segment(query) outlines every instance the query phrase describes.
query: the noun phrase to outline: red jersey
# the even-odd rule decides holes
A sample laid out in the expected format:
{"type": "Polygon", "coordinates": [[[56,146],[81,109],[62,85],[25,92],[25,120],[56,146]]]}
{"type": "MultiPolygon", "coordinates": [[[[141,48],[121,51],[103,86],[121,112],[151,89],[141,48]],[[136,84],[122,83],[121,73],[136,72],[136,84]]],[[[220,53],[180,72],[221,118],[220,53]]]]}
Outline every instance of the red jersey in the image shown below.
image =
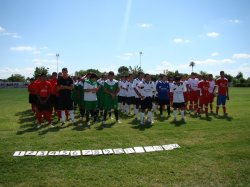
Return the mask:
{"type": "Polygon", "coordinates": [[[201,92],[202,96],[208,96],[209,94],[209,88],[210,86],[208,81],[200,81],[198,84],[198,88],[202,89],[201,90],[201,92]]]}
{"type": "Polygon", "coordinates": [[[48,97],[51,93],[51,83],[48,81],[42,81],[36,86],[38,86],[37,89],[37,94],[41,97],[48,97]]]}
{"type": "Polygon", "coordinates": [[[53,95],[57,95],[57,79],[50,79],[49,81],[51,84],[51,90],[52,88],[51,94],[53,95]]]}
{"type": "Polygon", "coordinates": [[[221,95],[226,95],[227,93],[228,81],[225,77],[224,79],[219,78],[216,80],[216,84],[218,87],[218,94],[221,95]]]}
{"type": "Polygon", "coordinates": [[[31,94],[36,94],[36,86],[35,82],[33,82],[29,84],[28,87],[28,92],[31,94]]]}
{"type": "Polygon", "coordinates": [[[34,83],[35,94],[37,94],[38,86],[41,81],[39,80],[35,80],[34,83]]]}

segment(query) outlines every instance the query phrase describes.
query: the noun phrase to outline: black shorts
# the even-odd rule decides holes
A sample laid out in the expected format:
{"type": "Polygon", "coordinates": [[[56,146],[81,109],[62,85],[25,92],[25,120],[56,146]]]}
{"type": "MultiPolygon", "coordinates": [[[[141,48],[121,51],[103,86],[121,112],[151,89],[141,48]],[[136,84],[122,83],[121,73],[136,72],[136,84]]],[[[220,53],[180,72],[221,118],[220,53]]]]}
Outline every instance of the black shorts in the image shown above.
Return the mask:
{"type": "Polygon", "coordinates": [[[173,103],[173,108],[184,108],[185,106],[185,102],[181,102],[183,103],[173,103]]]}
{"type": "Polygon", "coordinates": [[[158,99],[158,104],[161,105],[169,105],[170,103],[170,101],[165,99],[166,100],[162,99],[164,100],[158,99]]]}
{"type": "Polygon", "coordinates": [[[50,97],[45,103],[46,98],[43,98],[39,99],[41,100],[37,99],[37,108],[39,112],[46,111],[50,111],[51,110],[51,106],[50,97]]]}
{"type": "Polygon", "coordinates": [[[57,109],[58,107],[58,100],[56,95],[51,95],[50,97],[51,101],[51,105],[55,108],[57,109]]]}
{"type": "Polygon", "coordinates": [[[37,104],[37,95],[33,94],[29,94],[29,103],[32,104],[37,104]]]}
{"type": "Polygon", "coordinates": [[[59,95],[58,100],[58,110],[73,110],[73,99],[72,101],[71,97],[60,97],[59,95]]]}
{"type": "Polygon", "coordinates": [[[158,103],[158,96],[153,96],[153,102],[158,103]]]}
{"type": "Polygon", "coordinates": [[[152,109],[152,105],[153,99],[152,97],[146,97],[145,99],[141,100],[141,109],[144,109],[142,110],[146,109],[151,110],[152,109]]]}
{"type": "Polygon", "coordinates": [[[128,105],[132,105],[135,104],[135,97],[128,97],[126,98],[126,102],[128,105]]]}
{"type": "Polygon", "coordinates": [[[126,102],[126,97],[122,96],[118,96],[118,103],[122,103],[125,104],[126,102]]]}
{"type": "Polygon", "coordinates": [[[134,104],[136,107],[137,110],[141,104],[141,99],[139,98],[135,98],[134,100],[134,104]]]}

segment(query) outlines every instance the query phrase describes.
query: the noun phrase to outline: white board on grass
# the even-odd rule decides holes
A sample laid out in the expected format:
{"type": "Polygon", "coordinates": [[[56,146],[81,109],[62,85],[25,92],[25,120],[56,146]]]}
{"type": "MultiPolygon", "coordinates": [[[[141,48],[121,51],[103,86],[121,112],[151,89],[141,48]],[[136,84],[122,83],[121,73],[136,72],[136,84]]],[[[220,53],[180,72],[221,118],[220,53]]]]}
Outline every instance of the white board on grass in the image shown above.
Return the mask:
{"type": "Polygon", "coordinates": [[[69,156],[70,155],[70,151],[64,150],[62,151],[60,151],[59,155],[62,156],[69,156]]]}
{"type": "Polygon", "coordinates": [[[163,151],[164,149],[163,150],[162,146],[153,146],[154,150],[157,151],[163,151]]]}
{"type": "Polygon", "coordinates": [[[144,146],[145,151],[148,152],[154,152],[156,150],[152,147],[154,146],[144,146]]]}
{"type": "Polygon", "coordinates": [[[81,156],[81,151],[79,150],[75,150],[70,152],[70,156],[81,156]]]}
{"type": "Polygon", "coordinates": [[[36,155],[37,156],[47,156],[48,152],[49,151],[38,151],[36,155]]]}
{"type": "Polygon", "coordinates": [[[135,153],[134,149],[132,148],[125,148],[124,151],[126,154],[130,154],[135,153]]]}
{"type": "Polygon", "coordinates": [[[143,148],[144,147],[134,147],[135,152],[138,153],[144,153],[145,152],[143,148]]]}
{"type": "Polygon", "coordinates": [[[14,151],[16,152],[12,155],[15,156],[25,156],[25,153],[27,152],[23,151],[14,151]]]}
{"type": "Polygon", "coordinates": [[[162,145],[162,147],[166,150],[173,150],[175,148],[173,146],[169,144],[170,145],[162,145]]]}
{"type": "Polygon", "coordinates": [[[103,154],[102,150],[92,150],[93,155],[102,155],[103,154]]]}
{"type": "Polygon", "coordinates": [[[169,144],[174,148],[179,148],[181,147],[177,144],[169,144]]]}
{"type": "Polygon", "coordinates": [[[103,154],[105,155],[114,154],[113,150],[111,149],[103,149],[103,154]]]}
{"type": "Polygon", "coordinates": [[[85,156],[93,155],[92,150],[82,150],[82,155],[85,156]]]}
{"type": "Polygon", "coordinates": [[[60,152],[58,151],[50,151],[48,154],[48,156],[55,156],[59,155],[60,152]]]}
{"type": "Polygon", "coordinates": [[[37,153],[37,151],[27,151],[25,154],[25,156],[35,156],[37,153]]]}
{"type": "Polygon", "coordinates": [[[112,150],[115,152],[113,153],[118,154],[124,154],[124,150],[121,148],[117,148],[112,150]]]}

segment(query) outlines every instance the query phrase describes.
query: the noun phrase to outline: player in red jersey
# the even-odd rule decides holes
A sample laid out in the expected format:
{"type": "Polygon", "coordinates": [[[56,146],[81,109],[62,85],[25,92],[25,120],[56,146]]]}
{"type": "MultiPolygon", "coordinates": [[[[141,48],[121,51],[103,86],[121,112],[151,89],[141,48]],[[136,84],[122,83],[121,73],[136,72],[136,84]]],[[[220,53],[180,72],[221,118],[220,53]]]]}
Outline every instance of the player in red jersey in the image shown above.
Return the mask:
{"type": "Polygon", "coordinates": [[[215,81],[213,78],[213,75],[211,74],[208,75],[209,89],[209,100],[210,112],[213,113],[213,109],[214,95],[215,81]]]}
{"type": "Polygon", "coordinates": [[[37,104],[38,112],[38,123],[39,123],[37,127],[40,128],[42,124],[43,118],[43,117],[48,121],[48,125],[49,124],[53,127],[51,123],[51,105],[50,101],[51,89],[51,83],[48,81],[47,80],[46,74],[42,73],[44,74],[41,74],[41,80],[39,84],[37,86],[37,94],[38,100],[37,104]]]}
{"type": "Polygon", "coordinates": [[[200,115],[201,111],[201,109],[202,109],[204,105],[205,107],[205,113],[207,117],[208,115],[208,111],[209,95],[209,81],[208,83],[207,78],[204,74],[204,76],[202,76],[202,80],[198,83],[198,87],[200,90],[199,106],[197,110],[197,114],[200,115]]]}
{"type": "Polygon", "coordinates": [[[58,96],[57,89],[57,73],[55,72],[53,72],[50,80],[49,81],[51,84],[51,97],[50,99],[52,107],[51,114],[53,111],[54,108],[54,112],[57,113],[58,104],[57,101],[57,94],[58,96]]]}
{"type": "Polygon", "coordinates": [[[225,115],[227,115],[226,110],[226,100],[229,100],[228,84],[228,80],[225,77],[224,71],[220,71],[220,76],[216,81],[216,85],[218,88],[217,104],[216,111],[217,116],[219,111],[219,106],[222,105],[223,109],[224,116],[225,115]]]}
{"type": "Polygon", "coordinates": [[[35,112],[36,114],[36,97],[37,99],[36,92],[35,82],[34,78],[31,78],[30,80],[30,84],[28,85],[29,99],[29,103],[31,104],[31,108],[34,114],[35,112]]]}

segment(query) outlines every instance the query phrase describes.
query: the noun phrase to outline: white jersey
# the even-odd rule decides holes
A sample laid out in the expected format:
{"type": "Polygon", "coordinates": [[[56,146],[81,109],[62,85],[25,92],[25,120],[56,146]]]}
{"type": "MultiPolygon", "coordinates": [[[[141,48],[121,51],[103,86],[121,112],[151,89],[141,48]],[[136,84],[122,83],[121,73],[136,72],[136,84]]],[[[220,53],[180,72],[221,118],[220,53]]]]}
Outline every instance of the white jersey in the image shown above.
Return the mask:
{"type": "MultiPolygon", "coordinates": [[[[139,86],[139,83],[143,80],[141,80],[137,78],[135,79],[134,80],[132,86],[132,87],[138,91],[139,92],[138,84],[139,86]]],[[[135,91],[135,98],[139,98],[139,97],[136,93],[135,91]]]]}
{"type": "Polygon", "coordinates": [[[100,78],[100,79],[97,80],[97,83],[103,86],[104,86],[104,84],[105,80],[104,80],[100,78]]]}
{"type": "Polygon", "coordinates": [[[175,82],[170,88],[170,92],[174,93],[173,94],[173,103],[181,103],[185,102],[183,93],[186,92],[186,88],[184,84],[182,83],[180,83],[179,87],[175,82]]]}
{"type": "Polygon", "coordinates": [[[190,87],[191,91],[195,91],[199,90],[198,85],[199,81],[196,77],[195,79],[190,78],[188,79],[189,89],[190,87]]]}
{"type": "Polygon", "coordinates": [[[141,81],[138,86],[140,94],[144,97],[153,97],[154,85],[152,81],[151,83],[151,81],[147,83],[148,82],[142,81],[141,81]]]}
{"type": "MultiPolygon", "coordinates": [[[[84,101],[97,101],[97,97],[96,92],[84,92],[84,101]]],[[[84,90],[97,88],[97,84],[96,82],[92,82],[88,80],[87,79],[84,83],[84,90]]]]}
{"type": "Polygon", "coordinates": [[[119,81],[118,84],[120,91],[119,89],[118,96],[126,97],[127,93],[127,81],[119,81]]]}
{"type": "Polygon", "coordinates": [[[136,94],[133,87],[133,82],[127,81],[127,89],[128,89],[127,93],[127,97],[135,97],[136,94]]]}
{"type": "Polygon", "coordinates": [[[215,82],[216,81],[213,80],[209,81],[209,90],[208,88],[209,93],[213,93],[213,91],[215,86],[215,82]]]}

